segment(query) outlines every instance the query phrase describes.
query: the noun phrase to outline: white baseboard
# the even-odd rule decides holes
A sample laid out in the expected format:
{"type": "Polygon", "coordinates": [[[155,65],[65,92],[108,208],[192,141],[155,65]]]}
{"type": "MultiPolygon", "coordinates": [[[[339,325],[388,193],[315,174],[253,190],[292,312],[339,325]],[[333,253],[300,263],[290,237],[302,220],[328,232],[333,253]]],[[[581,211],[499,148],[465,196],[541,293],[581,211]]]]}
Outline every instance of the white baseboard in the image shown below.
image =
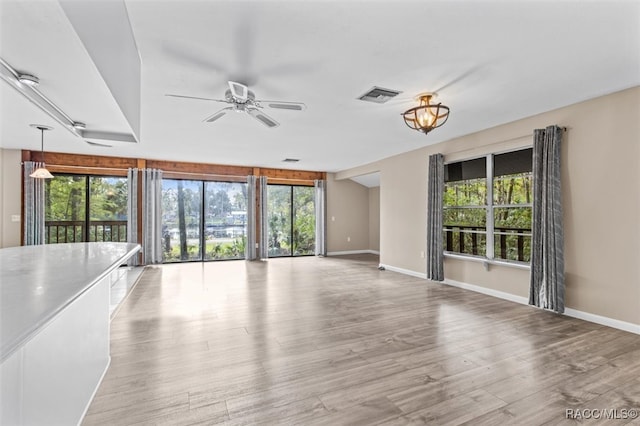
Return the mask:
{"type": "MultiPolygon", "coordinates": [[[[640,325],[635,324],[602,316],[569,308],[565,308],[564,315],[618,329],[636,334],[640,334],[640,325]]],[[[445,279],[443,283],[456,287],[488,295],[518,303],[528,305],[528,298],[471,284],[461,282],[449,279],[445,279]]]]}
{"type": "Polygon", "coordinates": [[[389,271],[396,272],[407,275],[419,278],[426,279],[426,273],[422,273],[406,269],[396,267],[389,265],[384,264],[380,264],[380,267],[382,267],[389,271]]]}
{"type": "MultiPolygon", "coordinates": [[[[564,315],[618,329],[640,335],[640,324],[635,324],[574,309],[565,307],[564,315]]],[[[455,287],[488,295],[521,304],[528,305],[528,297],[517,296],[510,293],[449,279],[445,279],[442,283],[455,287]]],[[[379,265],[387,270],[404,274],[425,279],[427,274],[383,264],[379,265]]]]}
{"type": "Polygon", "coordinates": [[[379,255],[379,251],[369,250],[351,250],[349,251],[341,251],[327,252],[327,256],[338,256],[343,255],[362,254],[372,254],[379,255]]]}
{"type": "Polygon", "coordinates": [[[640,335],[640,325],[635,324],[602,316],[569,308],[565,308],[564,314],[568,316],[603,325],[640,335]]]}
{"type": "Polygon", "coordinates": [[[528,298],[484,287],[449,279],[445,279],[443,282],[448,285],[480,293],[510,301],[522,304],[528,304],[528,298]]]}

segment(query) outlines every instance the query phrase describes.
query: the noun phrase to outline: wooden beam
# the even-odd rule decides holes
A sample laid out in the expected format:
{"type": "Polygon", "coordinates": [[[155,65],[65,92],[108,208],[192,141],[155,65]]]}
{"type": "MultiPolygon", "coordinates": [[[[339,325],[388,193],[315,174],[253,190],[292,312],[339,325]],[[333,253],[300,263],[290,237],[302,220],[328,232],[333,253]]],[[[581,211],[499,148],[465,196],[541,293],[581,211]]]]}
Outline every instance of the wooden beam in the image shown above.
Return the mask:
{"type": "MultiPolygon", "coordinates": [[[[125,169],[136,167],[137,161],[135,158],[112,157],[61,153],[49,152],[45,152],[45,163],[49,166],[76,166],[96,168],[115,169],[125,169]]],[[[35,154],[32,151],[32,156],[35,154]]]]}
{"type": "Polygon", "coordinates": [[[261,169],[260,172],[262,176],[266,176],[270,178],[285,180],[308,181],[313,181],[317,179],[322,179],[323,174],[322,172],[306,171],[299,170],[277,169],[261,169]]]}
{"type": "MultiPolygon", "coordinates": [[[[244,181],[245,177],[252,174],[256,176],[268,176],[270,183],[278,183],[300,185],[311,185],[315,179],[326,179],[326,172],[268,168],[202,163],[170,161],[132,158],[86,155],[51,152],[44,152],[44,160],[51,172],[84,174],[93,175],[104,175],[125,176],[127,168],[155,168],[163,170],[165,178],[176,178],[206,180],[244,181]]],[[[22,161],[40,161],[40,151],[22,150],[22,161]]]]}
{"type": "Polygon", "coordinates": [[[228,176],[245,177],[251,174],[253,169],[250,167],[226,165],[209,164],[203,163],[181,162],[173,161],[147,160],[147,167],[160,169],[164,172],[170,172],[190,174],[228,176]]]}

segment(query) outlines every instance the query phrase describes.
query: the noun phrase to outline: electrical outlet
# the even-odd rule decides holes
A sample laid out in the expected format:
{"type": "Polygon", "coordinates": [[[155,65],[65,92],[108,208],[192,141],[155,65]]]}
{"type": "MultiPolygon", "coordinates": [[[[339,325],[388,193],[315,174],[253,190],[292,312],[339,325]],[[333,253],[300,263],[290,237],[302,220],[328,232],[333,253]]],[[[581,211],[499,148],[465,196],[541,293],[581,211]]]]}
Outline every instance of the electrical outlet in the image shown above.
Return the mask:
{"type": "Polygon", "coordinates": [[[335,216],[331,216],[331,221],[335,221],[335,216]]]}
{"type": "Polygon", "coordinates": [[[19,215],[11,215],[11,222],[20,222],[21,218],[22,217],[18,214],[19,215]]]}
{"type": "Polygon", "coordinates": [[[351,240],[350,236],[348,237],[347,238],[347,242],[350,242],[351,240]]]}
{"type": "Polygon", "coordinates": [[[423,258],[425,258],[425,252],[423,251],[420,252],[420,257],[423,258]]]}

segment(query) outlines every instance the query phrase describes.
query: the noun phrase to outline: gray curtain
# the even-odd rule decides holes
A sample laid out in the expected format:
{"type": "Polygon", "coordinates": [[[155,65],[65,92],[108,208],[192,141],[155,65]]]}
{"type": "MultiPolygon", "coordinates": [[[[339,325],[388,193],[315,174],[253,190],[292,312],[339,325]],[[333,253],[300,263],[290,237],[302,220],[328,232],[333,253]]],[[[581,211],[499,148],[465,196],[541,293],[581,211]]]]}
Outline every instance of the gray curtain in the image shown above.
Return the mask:
{"type": "Polygon", "coordinates": [[[534,133],[533,156],[533,209],[531,255],[531,279],[529,297],[529,304],[560,313],[564,313],[564,283],[563,224],[561,182],[560,171],[561,143],[563,129],[557,126],[550,126],[545,129],[536,129],[534,133]]]}
{"type": "Polygon", "coordinates": [[[245,253],[246,260],[253,260],[257,259],[256,248],[256,176],[250,175],[247,178],[247,223],[245,253]]]}
{"type": "Polygon", "coordinates": [[[315,256],[326,256],[326,188],[326,182],[323,180],[314,180],[315,192],[315,256]]]}
{"type": "Polygon", "coordinates": [[[142,241],[144,262],[146,264],[156,264],[162,262],[162,170],[157,169],[142,169],[142,197],[143,221],[142,225],[143,243],[142,241]]]}
{"type": "Polygon", "coordinates": [[[24,201],[24,226],[23,235],[24,245],[37,245],[44,244],[45,240],[44,234],[45,230],[44,193],[45,191],[45,180],[29,177],[38,167],[44,167],[44,163],[27,161],[23,165],[24,201]]]}
{"type": "Polygon", "coordinates": [[[427,207],[427,254],[426,261],[427,278],[436,281],[444,281],[443,228],[443,204],[444,182],[444,156],[441,154],[434,154],[429,157],[427,207]]]}
{"type": "Polygon", "coordinates": [[[260,218],[260,238],[258,258],[260,259],[264,259],[268,258],[268,211],[267,204],[268,200],[267,193],[267,177],[262,175],[259,179],[260,218]]]}
{"type": "MultiPolygon", "coordinates": [[[[137,195],[138,193],[138,168],[129,168],[127,174],[128,193],[127,204],[127,242],[132,243],[138,243],[138,199],[137,195]]],[[[139,265],[139,257],[136,255],[131,258],[128,263],[131,266],[139,265]]]]}

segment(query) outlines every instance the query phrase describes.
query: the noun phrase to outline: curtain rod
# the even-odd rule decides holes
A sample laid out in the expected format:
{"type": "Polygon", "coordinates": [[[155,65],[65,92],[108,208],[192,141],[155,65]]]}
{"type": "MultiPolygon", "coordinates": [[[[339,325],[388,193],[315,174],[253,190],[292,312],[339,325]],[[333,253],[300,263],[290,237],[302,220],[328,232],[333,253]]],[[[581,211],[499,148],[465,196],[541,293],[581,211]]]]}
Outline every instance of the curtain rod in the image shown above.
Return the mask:
{"type": "MultiPolygon", "coordinates": [[[[505,143],[521,139],[533,137],[534,133],[530,133],[524,135],[510,138],[490,143],[486,145],[482,145],[482,147],[488,147],[505,143]]],[[[445,156],[449,155],[453,155],[477,150],[479,147],[470,148],[458,151],[453,151],[449,153],[444,154],[445,156]]],[[[567,127],[559,126],[563,132],[567,132],[569,130],[567,127]]]]}

